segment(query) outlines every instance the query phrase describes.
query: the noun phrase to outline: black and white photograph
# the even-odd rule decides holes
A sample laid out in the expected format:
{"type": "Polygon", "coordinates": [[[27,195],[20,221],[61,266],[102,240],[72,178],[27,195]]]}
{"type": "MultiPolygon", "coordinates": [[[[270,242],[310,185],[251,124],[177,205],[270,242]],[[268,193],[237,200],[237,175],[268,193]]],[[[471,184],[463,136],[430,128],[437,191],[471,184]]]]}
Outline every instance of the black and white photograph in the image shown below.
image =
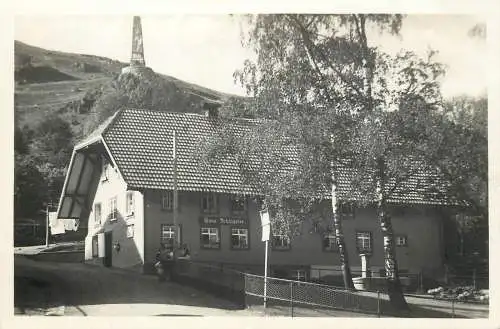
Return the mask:
{"type": "Polygon", "coordinates": [[[17,14],[13,19],[13,136],[13,272],[11,280],[13,318],[56,316],[122,316],[286,318],[351,318],[490,319],[488,127],[488,78],[490,71],[488,16],[477,13],[336,12],[331,8],[323,13],[296,12],[268,13],[127,13],[99,15],[54,14],[17,14]]]}

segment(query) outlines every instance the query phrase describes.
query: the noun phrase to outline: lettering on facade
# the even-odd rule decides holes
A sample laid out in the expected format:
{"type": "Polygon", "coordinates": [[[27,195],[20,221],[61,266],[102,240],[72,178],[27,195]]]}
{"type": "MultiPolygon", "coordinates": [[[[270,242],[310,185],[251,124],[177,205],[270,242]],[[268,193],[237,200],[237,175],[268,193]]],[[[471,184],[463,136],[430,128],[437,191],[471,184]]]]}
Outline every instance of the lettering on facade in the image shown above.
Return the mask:
{"type": "Polygon", "coordinates": [[[241,225],[246,226],[247,224],[247,219],[245,218],[229,217],[200,217],[200,223],[204,225],[241,225]]]}

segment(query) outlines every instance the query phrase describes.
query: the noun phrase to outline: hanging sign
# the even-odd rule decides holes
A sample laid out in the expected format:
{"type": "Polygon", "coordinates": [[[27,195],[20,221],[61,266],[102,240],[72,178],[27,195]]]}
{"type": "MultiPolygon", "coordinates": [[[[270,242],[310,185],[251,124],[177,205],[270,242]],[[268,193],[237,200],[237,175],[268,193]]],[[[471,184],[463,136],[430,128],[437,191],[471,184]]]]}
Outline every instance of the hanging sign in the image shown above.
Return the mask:
{"type": "Polygon", "coordinates": [[[264,210],[260,211],[261,222],[262,232],[262,241],[268,241],[270,236],[270,220],[269,213],[267,210],[264,210]]]}

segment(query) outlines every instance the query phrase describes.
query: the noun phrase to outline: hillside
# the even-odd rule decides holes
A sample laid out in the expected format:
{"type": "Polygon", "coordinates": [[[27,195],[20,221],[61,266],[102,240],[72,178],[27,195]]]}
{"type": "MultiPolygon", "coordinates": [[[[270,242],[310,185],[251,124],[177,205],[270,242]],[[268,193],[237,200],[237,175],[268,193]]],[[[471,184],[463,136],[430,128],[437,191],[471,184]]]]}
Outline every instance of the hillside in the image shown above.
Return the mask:
{"type": "MultiPolygon", "coordinates": [[[[113,82],[120,73],[122,68],[129,64],[111,59],[92,55],[76,54],[50,50],[32,46],[15,40],[15,117],[17,125],[31,127],[48,115],[56,113],[72,124],[75,135],[79,135],[83,124],[97,97],[104,94],[113,93],[113,82]],[[84,110],[80,110],[83,104],[84,110]]],[[[224,101],[235,96],[219,92],[180,80],[167,75],[157,74],[162,79],[191,103],[198,103],[204,100],[224,101]]],[[[188,111],[192,109],[178,108],[178,111],[188,111]]]]}

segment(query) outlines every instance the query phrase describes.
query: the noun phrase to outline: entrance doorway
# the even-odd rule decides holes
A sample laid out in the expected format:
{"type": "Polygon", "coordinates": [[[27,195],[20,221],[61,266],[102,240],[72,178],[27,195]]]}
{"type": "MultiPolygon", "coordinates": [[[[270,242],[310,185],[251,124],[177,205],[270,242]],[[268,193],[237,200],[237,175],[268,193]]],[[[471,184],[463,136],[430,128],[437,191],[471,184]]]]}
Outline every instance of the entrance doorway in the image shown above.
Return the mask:
{"type": "Polygon", "coordinates": [[[113,249],[112,240],[112,232],[105,232],[104,237],[104,248],[105,253],[103,263],[104,261],[104,266],[109,267],[113,266],[112,265],[112,247],[113,249]]]}

